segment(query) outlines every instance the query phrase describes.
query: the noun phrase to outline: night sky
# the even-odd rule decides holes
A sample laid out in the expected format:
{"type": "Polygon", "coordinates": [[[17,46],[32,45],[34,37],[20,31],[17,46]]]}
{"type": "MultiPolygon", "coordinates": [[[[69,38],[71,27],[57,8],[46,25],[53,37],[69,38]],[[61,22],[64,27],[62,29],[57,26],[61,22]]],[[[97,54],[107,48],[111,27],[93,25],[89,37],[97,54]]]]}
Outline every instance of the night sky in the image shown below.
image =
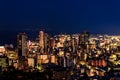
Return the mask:
{"type": "Polygon", "coordinates": [[[15,35],[19,32],[26,31],[24,32],[28,32],[32,36],[37,36],[39,30],[41,29],[45,29],[46,32],[57,33],[81,33],[81,31],[86,30],[93,34],[120,34],[120,0],[0,0],[0,35],[2,38],[0,42],[7,42],[9,39],[9,43],[14,37],[15,40],[16,36],[15,35]],[[32,34],[35,33],[37,34],[32,34]]]}

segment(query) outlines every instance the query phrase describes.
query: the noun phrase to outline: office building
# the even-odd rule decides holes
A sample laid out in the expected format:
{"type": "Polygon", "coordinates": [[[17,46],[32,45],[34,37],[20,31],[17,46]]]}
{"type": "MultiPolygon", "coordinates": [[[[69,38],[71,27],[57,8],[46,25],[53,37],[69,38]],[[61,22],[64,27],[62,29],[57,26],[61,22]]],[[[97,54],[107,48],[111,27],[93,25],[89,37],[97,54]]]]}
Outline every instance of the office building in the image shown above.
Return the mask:
{"type": "Polygon", "coordinates": [[[44,33],[45,32],[41,31],[39,33],[39,46],[41,50],[41,53],[45,52],[44,51],[44,33]]]}
{"type": "Polygon", "coordinates": [[[21,57],[27,57],[27,35],[24,33],[19,33],[17,36],[17,44],[18,56],[21,57]]]}

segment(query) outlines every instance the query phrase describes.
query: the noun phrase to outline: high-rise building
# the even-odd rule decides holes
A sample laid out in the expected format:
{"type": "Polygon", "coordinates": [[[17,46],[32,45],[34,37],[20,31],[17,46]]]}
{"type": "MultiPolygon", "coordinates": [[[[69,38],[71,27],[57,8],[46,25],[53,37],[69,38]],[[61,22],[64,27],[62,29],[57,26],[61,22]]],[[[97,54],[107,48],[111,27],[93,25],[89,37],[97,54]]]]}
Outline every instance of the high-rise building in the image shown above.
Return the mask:
{"type": "Polygon", "coordinates": [[[84,35],[84,43],[86,44],[90,43],[89,42],[90,33],[86,31],[85,30],[82,34],[84,35]]]}
{"type": "Polygon", "coordinates": [[[72,38],[71,42],[72,46],[71,44],[72,48],[72,51],[74,54],[75,50],[75,38],[72,38]]]}
{"type": "Polygon", "coordinates": [[[47,52],[48,52],[48,49],[50,45],[50,38],[48,34],[46,32],[44,35],[44,51],[47,52]]]}
{"type": "Polygon", "coordinates": [[[44,33],[45,32],[41,31],[39,33],[39,45],[43,53],[44,47],[44,33]]]}
{"type": "Polygon", "coordinates": [[[89,32],[85,31],[83,32],[82,33],[79,37],[79,44],[83,45],[85,47],[88,43],[89,45],[89,39],[90,35],[89,32]]]}
{"type": "Polygon", "coordinates": [[[27,35],[24,33],[19,33],[17,36],[17,44],[18,56],[20,57],[25,56],[23,57],[27,57],[27,35]]]}
{"type": "Polygon", "coordinates": [[[87,54],[89,53],[89,39],[90,35],[89,32],[85,31],[84,32],[83,31],[81,35],[80,33],[79,40],[79,44],[80,48],[82,51],[80,54],[80,58],[82,61],[86,61],[86,60],[88,56],[87,54]]]}
{"type": "Polygon", "coordinates": [[[52,38],[50,40],[50,48],[51,46],[53,50],[55,47],[55,40],[56,39],[52,38]]]}
{"type": "Polygon", "coordinates": [[[53,53],[55,46],[55,42],[56,42],[54,38],[50,38],[50,42],[49,49],[49,53],[53,53]]]}

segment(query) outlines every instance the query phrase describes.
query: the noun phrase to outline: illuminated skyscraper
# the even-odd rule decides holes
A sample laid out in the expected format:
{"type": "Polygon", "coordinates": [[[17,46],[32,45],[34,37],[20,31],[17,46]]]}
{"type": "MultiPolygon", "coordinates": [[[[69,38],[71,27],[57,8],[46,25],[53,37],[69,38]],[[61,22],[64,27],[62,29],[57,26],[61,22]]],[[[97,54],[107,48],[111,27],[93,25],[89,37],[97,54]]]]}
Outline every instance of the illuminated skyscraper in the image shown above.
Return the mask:
{"type": "Polygon", "coordinates": [[[55,46],[55,39],[54,38],[50,38],[50,44],[49,49],[49,53],[53,53],[55,46]]]}
{"type": "Polygon", "coordinates": [[[43,48],[44,48],[44,33],[45,32],[41,31],[39,33],[39,46],[43,48]]]}
{"type": "Polygon", "coordinates": [[[44,35],[44,51],[47,52],[48,52],[48,49],[50,45],[50,39],[48,34],[46,32],[44,35]]]}
{"type": "Polygon", "coordinates": [[[41,31],[39,33],[39,45],[43,53],[44,47],[44,33],[45,32],[41,31]]]}
{"type": "Polygon", "coordinates": [[[53,50],[55,47],[55,40],[56,39],[52,38],[50,40],[50,45],[52,48],[53,50]]]}
{"type": "Polygon", "coordinates": [[[89,40],[90,36],[89,32],[83,31],[85,32],[81,32],[83,33],[79,36],[79,44],[86,46],[88,43],[89,45],[89,40]]]}
{"type": "Polygon", "coordinates": [[[27,35],[24,33],[19,33],[17,36],[17,43],[18,55],[20,57],[24,56],[25,58],[27,55],[27,35]]]}

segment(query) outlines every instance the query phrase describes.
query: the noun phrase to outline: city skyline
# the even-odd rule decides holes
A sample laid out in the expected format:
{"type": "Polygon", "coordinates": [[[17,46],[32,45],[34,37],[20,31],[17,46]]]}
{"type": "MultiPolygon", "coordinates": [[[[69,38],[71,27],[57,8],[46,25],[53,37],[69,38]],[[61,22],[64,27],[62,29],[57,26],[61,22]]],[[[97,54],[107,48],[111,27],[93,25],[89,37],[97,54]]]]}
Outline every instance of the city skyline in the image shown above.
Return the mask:
{"type": "Polygon", "coordinates": [[[120,67],[119,69],[120,63],[120,36],[115,35],[113,36],[105,35],[101,35],[91,36],[91,34],[87,31],[83,31],[78,34],[79,33],[73,34],[60,34],[52,36],[42,30],[41,29],[35,39],[33,40],[29,38],[32,35],[36,35],[34,34],[29,35],[29,37],[26,33],[22,32],[21,32],[17,35],[17,41],[16,40],[16,39],[11,39],[15,42],[16,41],[17,43],[16,46],[13,44],[9,44],[1,45],[0,48],[0,67],[1,72],[0,79],[4,79],[12,77],[11,79],[15,79],[15,80],[19,78],[23,79],[25,78],[26,80],[30,78],[33,79],[46,79],[50,80],[53,79],[58,79],[60,80],[64,78],[66,80],[73,80],[78,79],[76,80],[84,79],[82,80],[98,79],[102,80],[103,79],[107,80],[114,79],[120,79],[119,77],[120,73],[119,74],[120,67]],[[32,77],[28,76],[27,74],[31,74],[32,72],[32,77]],[[35,76],[38,74],[40,76],[35,76]],[[27,73],[24,75],[21,74],[27,73]],[[22,76],[20,77],[18,76],[20,75],[22,76]],[[18,74],[20,74],[19,75],[15,75],[18,74]],[[8,73],[7,75],[5,74],[8,73]]]}

